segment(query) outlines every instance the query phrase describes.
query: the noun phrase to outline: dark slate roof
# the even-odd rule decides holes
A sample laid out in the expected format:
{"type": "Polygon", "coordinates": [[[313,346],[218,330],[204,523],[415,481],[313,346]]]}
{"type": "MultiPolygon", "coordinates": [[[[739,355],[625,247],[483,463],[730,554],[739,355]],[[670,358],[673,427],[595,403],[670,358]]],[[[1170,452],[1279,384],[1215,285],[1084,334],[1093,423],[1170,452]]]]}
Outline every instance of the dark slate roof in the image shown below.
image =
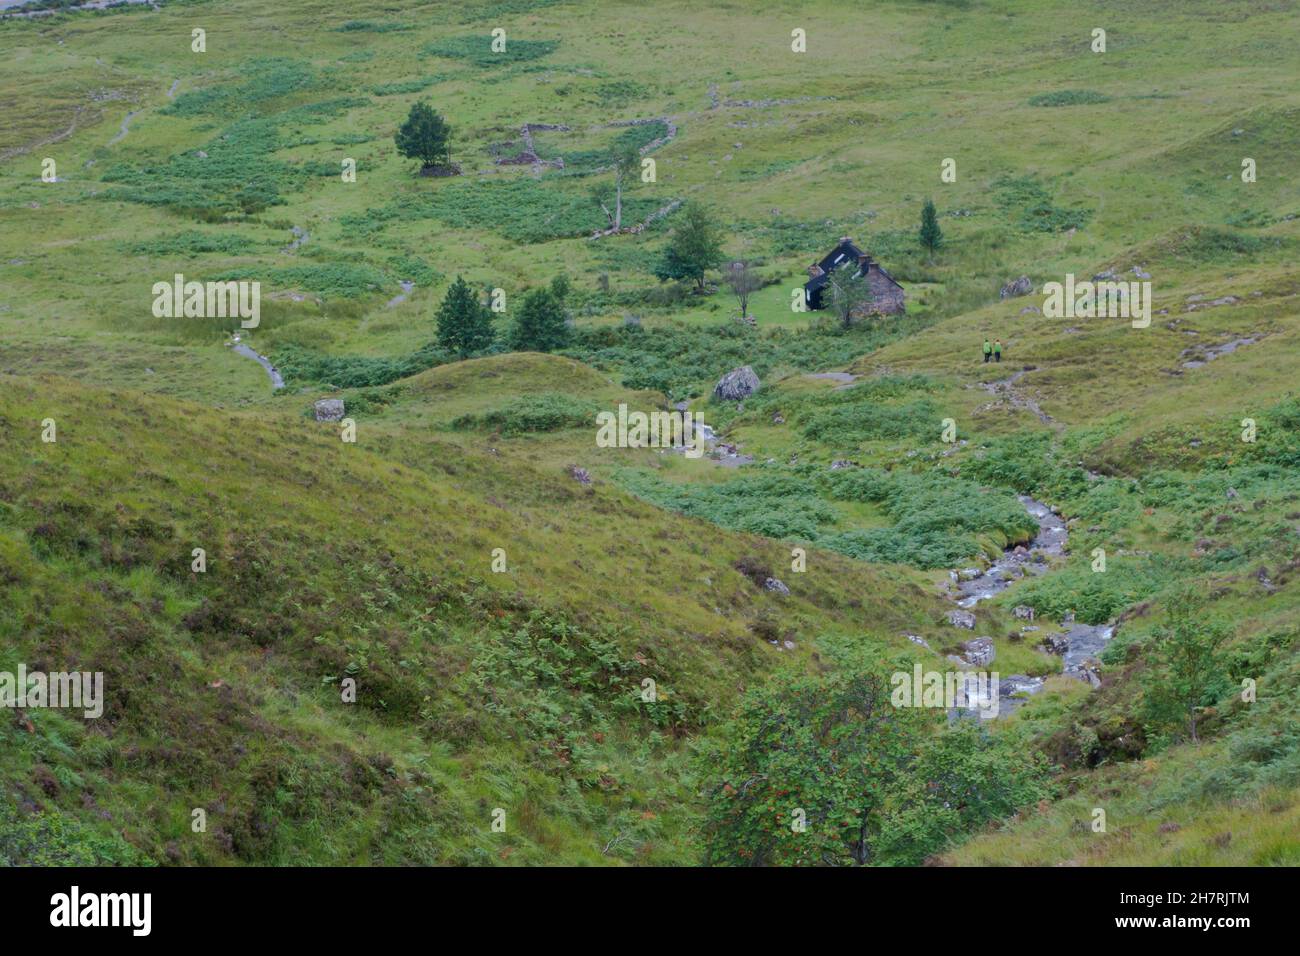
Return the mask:
{"type": "MultiPolygon", "coordinates": [[[[832,271],[847,263],[857,263],[863,252],[852,240],[847,238],[841,240],[818,264],[822,271],[820,275],[811,278],[805,284],[805,289],[810,293],[819,289],[827,282],[832,271]]],[[[890,282],[901,289],[901,285],[877,262],[877,268],[890,282]]]]}
{"type": "Polygon", "coordinates": [[[842,239],[818,264],[824,273],[829,273],[847,261],[856,263],[863,252],[849,239],[842,239]]]}

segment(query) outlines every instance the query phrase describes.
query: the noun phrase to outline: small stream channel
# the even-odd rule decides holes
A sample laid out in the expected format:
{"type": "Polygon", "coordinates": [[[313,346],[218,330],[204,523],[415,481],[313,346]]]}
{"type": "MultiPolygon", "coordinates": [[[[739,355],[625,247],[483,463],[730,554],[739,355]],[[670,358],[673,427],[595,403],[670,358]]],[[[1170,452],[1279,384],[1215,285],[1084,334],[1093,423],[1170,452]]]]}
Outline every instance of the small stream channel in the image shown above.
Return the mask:
{"type": "MultiPolygon", "coordinates": [[[[1029,575],[1042,574],[1050,568],[1049,558],[1065,555],[1068,542],[1068,531],[1064,520],[1048,506],[1026,495],[1017,498],[1040,528],[1028,545],[1018,545],[1008,549],[984,571],[974,568],[953,572],[956,582],[956,597],[952,599],[959,609],[968,609],[1001,593],[1015,581],[1029,575]]],[[[1099,682],[1091,663],[1114,635],[1114,627],[1110,625],[1087,625],[1070,620],[1061,622],[1070,628],[1064,634],[1056,636],[1057,645],[1064,644],[1063,673],[1095,685],[1099,682]]],[[[1008,713],[1024,702],[1017,694],[1035,694],[1043,688],[1044,678],[1025,675],[1006,675],[999,679],[999,714],[1008,713]]],[[[963,713],[973,713],[981,701],[969,701],[967,707],[959,708],[963,713]]],[[[1036,633],[1037,625],[1026,623],[1026,633],[1036,633]]]]}

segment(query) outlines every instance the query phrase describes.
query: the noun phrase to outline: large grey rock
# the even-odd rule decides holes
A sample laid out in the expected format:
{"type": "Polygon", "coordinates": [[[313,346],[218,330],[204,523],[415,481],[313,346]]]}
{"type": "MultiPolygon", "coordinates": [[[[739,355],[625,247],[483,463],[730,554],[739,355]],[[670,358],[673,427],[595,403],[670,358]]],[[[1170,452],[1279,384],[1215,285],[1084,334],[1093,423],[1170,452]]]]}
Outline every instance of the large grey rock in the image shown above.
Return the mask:
{"type": "Polygon", "coordinates": [[[316,421],[326,422],[339,421],[344,417],[344,403],[342,399],[322,399],[314,402],[314,413],[316,421]]]}
{"type": "Polygon", "coordinates": [[[1003,286],[1000,291],[1000,298],[1003,299],[1027,295],[1033,292],[1033,285],[1030,279],[1023,275],[1013,281],[1003,286]]]}
{"type": "Polygon", "coordinates": [[[713,393],[715,398],[728,401],[737,401],[749,396],[759,389],[761,384],[759,379],[751,366],[746,365],[726,373],[715,386],[713,393]]]}
{"type": "Polygon", "coordinates": [[[971,666],[983,668],[991,664],[995,657],[995,647],[991,638],[981,637],[963,643],[961,647],[963,652],[962,658],[971,666]]]}
{"type": "Polygon", "coordinates": [[[769,577],[764,580],[763,588],[765,591],[787,597],[790,593],[788,586],[778,579],[773,577],[769,577]]]}
{"type": "Polygon", "coordinates": [[[1069,644],[1068,635],[1064,633],[1058,633],[1045,636],[1042,642],[1042,647],[1049,653],[1062,656],[1069,650],[1069,644]]]}
{"type": "Polygon", "coordinates": [[[947,618],[948,623],[953,626],[969,629],[973,629],[976,622],[975,616],[972,612],[964,610],[954,610],[948,613],[947,618]]]}

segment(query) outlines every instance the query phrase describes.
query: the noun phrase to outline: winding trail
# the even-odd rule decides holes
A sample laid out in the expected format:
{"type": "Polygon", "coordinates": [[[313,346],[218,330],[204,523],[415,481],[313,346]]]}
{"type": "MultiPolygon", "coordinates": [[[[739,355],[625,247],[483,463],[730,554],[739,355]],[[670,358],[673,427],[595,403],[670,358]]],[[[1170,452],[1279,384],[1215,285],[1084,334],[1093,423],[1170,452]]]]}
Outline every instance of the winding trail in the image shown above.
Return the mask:
{"type": "Polygon", "coordinates": [[[1016,388],[1017,383],[1029,372],[1036,369],[1033,367],[1026,367],[1004,379],[990,382],[982,382],[977,386],[995,398],[987,407],[1005,403],[1014,408],[1023,409],[1031,412],[1044,424],[1056,426],[1056,420],[1042,410],[1038,403],[1016,388]]]}
{"type": "Polygon", "coordinates": [[[820,380],[830,380],[839,383],[831,390],[841,390],[849,387],[857,380],[858,376],[852,373],[841,371],[835,371],[833,372],[807,373],[804,377],[820,380]]]}

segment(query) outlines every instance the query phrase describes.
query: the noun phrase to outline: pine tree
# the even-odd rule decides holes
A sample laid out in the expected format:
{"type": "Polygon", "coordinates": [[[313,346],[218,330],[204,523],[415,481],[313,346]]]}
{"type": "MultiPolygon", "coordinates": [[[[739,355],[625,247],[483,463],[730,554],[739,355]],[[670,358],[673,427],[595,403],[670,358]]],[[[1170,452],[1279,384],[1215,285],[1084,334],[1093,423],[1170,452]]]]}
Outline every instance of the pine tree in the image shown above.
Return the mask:
{"type": "Polygon", "coordinates": [[[932,262],[934,253],[942,244],[943,240],[942,232],[938,223],[936,210],[932,200],[927,199],[922,210],[922,219],[919,237],[921,245],[928,250],[930,259],[932,262]]]}
{"type": "Polygon", "coordinates": [[[549,352],[563,347],[568,342],[568,328],[566,322],[566,313],[562,303],[550,289],[534,289],[525,294],[516,322],[511,332],[510,343],[513,350],[520,351],[532,351],[549,352]]]}
{"type": "Polygon", "coordinates": [[[471,287],[458,275],[456,279],[449,288],[437,312],[437,334],[439,344],[463,358],[490,346],[494,336],[490,313],[479,301],[471,287]]]}

